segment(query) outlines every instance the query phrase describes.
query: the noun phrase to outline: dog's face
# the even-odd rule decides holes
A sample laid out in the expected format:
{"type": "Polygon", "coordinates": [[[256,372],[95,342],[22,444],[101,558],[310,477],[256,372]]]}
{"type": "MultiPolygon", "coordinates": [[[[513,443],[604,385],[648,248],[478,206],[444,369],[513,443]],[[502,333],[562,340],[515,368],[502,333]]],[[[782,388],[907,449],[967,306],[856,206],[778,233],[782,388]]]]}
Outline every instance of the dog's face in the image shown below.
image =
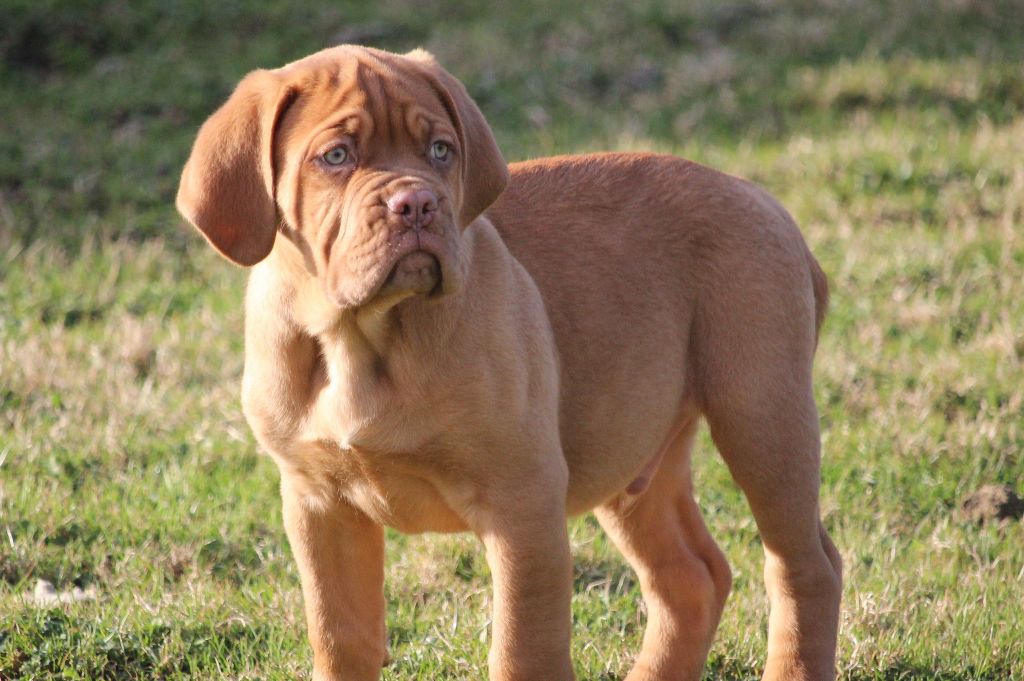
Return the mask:
{"type": "Polygon", "coordinates": [[[303,254],[307,270],[319,280],[327,297],[341,309],[356,308],[383,296],[444,293],[458,289],[465,265],[460,232],[500,195],[509,175],[489,128],[463,87],[422,50],[402,56],[365,48],[344,46],[327,50],[277,70],[253,72],[242,81],[228,102],[203,125],[183,174],[177,207],[223,255],[241,264],[251,265],[269,255],[278,230],[292,240],[303,254]]]}

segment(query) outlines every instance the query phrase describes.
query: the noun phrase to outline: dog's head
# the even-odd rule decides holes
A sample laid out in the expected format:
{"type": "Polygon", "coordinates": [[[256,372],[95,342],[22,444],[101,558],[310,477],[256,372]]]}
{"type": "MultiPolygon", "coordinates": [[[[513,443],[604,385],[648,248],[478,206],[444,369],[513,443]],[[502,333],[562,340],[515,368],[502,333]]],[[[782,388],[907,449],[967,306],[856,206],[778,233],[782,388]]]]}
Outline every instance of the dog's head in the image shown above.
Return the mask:
{"type": "Polygon", "coordinates": [[[320,280],[325,294],[341,308],[358,307],[383,294],[436,293],[457,290],[465,265],[460,232],[493,203],[507,185],[508,171],[488,125],[462,85],[420,49],[404,56],[352,45],[327,49],[277,70],[253,72],[244,78],[226,103],[203,124],[181,178],[176,205],[220,253],[238,264],[253,265],[269,255],[279,231],[293,241],[303,255],[306,269],[320,280]]]}

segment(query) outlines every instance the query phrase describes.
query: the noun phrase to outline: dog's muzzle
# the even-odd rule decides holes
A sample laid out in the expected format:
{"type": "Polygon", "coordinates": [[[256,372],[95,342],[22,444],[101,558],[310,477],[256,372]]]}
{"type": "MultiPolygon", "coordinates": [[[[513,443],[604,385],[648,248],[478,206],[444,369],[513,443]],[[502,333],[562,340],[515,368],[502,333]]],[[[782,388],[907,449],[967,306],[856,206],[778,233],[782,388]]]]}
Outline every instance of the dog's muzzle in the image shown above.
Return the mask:
{"type": "Polygon", "coordinates": [[[436,256],[421,250],[417,250],[402,257],[397,262],[382,286],[381,293],[385,294],[402,291],[406,291],[418,294],[429,294],[440,288],[442,279],[440,262],[436,256]]]}

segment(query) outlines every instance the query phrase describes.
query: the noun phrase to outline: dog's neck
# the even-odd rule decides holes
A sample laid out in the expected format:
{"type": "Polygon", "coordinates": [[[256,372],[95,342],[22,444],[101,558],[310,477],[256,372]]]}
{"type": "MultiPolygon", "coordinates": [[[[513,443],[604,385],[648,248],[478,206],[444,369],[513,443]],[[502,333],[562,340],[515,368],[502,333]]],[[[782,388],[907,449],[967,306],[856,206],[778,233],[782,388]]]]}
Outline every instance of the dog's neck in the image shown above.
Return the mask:
{"type": "Polygon", "coordinates": [[[439,296],[419,294],[409,291],[393,291],[377,297],[358,307],[341,310],[327,297],[319,280],[310,272],[301,250],[290,239],[275,247],[273,257],[278,259],[277,267],[287,273],[288,286],[293,290],[291,310],[295,323],[317,342],[326,365],[330,385],[347,392],[352,391],[352,399],[364,400],[400,383],[405,391],[432,375],[431,367],[437,364],[438,354],[448,347],[448,341],[461,314],[464,300],[464,289],[439,296]]]}
{"type": "MultiPolygon", "coordinates": [[[[416,335],[422,335],[423,327],[438,327],[438,321],[452,311],[452,306],[445,303],[454,301],[428,300],[426,296],[410,291],[399,291],[380,296],[359,307],[353,309],[348,315],[343,333],[344,338],[341,342],[347,346],[356,343],[367,346],[377,358],[386,359],[402,344],[410,344],[416,335]]],[[[436,338],[437,333],[445,331],[443,323],[430,334],[435,341],[444,339],[436,338]]]]}
{"type": "Polygon", "coordinates": [[[429,299],[423,295],[405,296],[397,301],[385,301],[344,314],[338,324],[318,338],[327,380],[325,390],[312,406],[320,431],[337,433],[342,448],[361,446],[377,450],[404,450],[421,440],[402,438],[395,440],[394,419],[429,404],[431,392],[444,380],[445,353],[450,349],[452,333],[458,318],[462,294],[456,293],[437,299],[429,299]]]}
{"type": "Polygon", "coordinates": [[[457,292],[436,299],[414,294],[395,294],[343,313],[337,323],[318,338],[325,352],[337,353],[337,360],[359,365],[378,374],[389,374],[406,369],[422,375],[428,372],[440,349],[446,348],[462,306],[462,292],[457,292]]]}
{"type": "Polygon", "coordinates": [[[326,295],[316,274],[316,267],[306,241],[290,237],[278,240],[272,255],[294,290],[294,320],[310,334],[322,342],[332,337],[355,334],[358,338],[351,339],[358,344],[366,344],[379,356],[387,355],[395,342],[401,340],[401,328],[398,317],[406,317],[409,309],[419,307],[420,303],[428,304],[432,312],[431,318],[419,320],[429,325],[432,320],[437,321],[457,303],[458,293],[442,296],[428,295],[410,290],[391,290],[380,294],[356,307],[340,310],[326,295]]]}

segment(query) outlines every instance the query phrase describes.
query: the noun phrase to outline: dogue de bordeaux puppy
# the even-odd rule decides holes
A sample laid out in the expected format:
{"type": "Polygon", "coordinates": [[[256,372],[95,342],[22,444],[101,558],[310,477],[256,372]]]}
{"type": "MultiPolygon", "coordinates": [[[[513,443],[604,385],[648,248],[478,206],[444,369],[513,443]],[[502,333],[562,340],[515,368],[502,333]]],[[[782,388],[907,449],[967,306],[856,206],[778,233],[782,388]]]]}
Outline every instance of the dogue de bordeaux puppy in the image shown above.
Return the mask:
{"type": "Polygon", "coordinates": [[[770,611],[765,679],[790,681],[833,678],[842,563],[819,518],[819,424],[812,389],[812,360],[827,301],[826,280],[791,217],[766,192],[746,182],[672,156],[628,153],[557,157],[507,165],[482,114],[459,82],[422,49],[404,55],[340,45],[277,69],[251,72],[201,128],[182,175],[176,206],[222,255],[251,269],[246,304],[243,410],[257,438],[280,468],[285,525],[300,572],[316,681],[378,679],[387,658],[384,595],[384,525],[407,533],[472,531],[482,540],[494,579],[489,675],[494,681],[574,679],[570,650],[572,567],[565,518],[591,510],[637,573],[648,615],[643,642],[628,681],[699,679],[732,580],[727,561],[707,530],[693,496],[689,453],[701,417],[752,509],[763,542],[770,611]]]}

